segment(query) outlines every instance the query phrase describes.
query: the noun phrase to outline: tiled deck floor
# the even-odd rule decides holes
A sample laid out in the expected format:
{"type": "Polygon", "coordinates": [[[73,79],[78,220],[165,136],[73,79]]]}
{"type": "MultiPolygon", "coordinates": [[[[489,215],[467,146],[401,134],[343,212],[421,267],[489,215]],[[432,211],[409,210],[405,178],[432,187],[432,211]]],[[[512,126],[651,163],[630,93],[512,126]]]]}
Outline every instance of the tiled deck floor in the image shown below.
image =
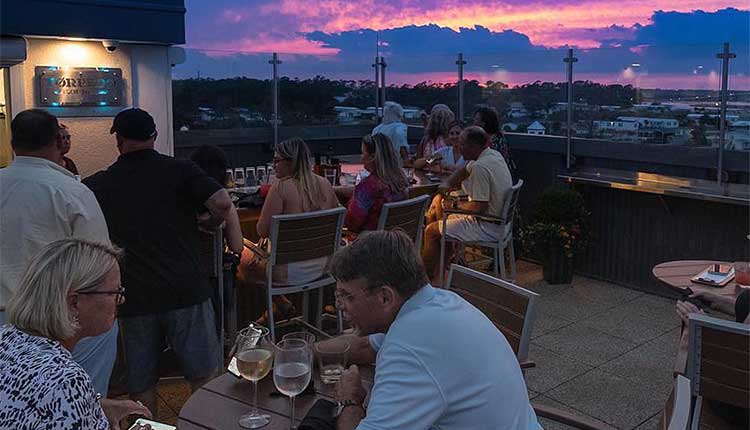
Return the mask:
{"type": "MultiPolygon", "coordinates": [[[[674,312],[674,301],[587,278],[577,276],[571,286],[551,286],[542,281],[541,267],[520,261],[516,283],[540,294],[540,306],[530,348],[530,358],[538,364],[526,374],[530,397],[536,402],[545,403],[605,422],[623,430],[654,430],[657,426],[660,412],[671,389],[672,371],[679,335],[679,319],[674,312]]],[[[181,407],[189,395],[187,384],[179,381],[165,381],[160,384],[158,421],[174,423],[181,407]]],[[[542,419],[542,424],[546,430],[566,429],[570,427],[542,419]]]]}

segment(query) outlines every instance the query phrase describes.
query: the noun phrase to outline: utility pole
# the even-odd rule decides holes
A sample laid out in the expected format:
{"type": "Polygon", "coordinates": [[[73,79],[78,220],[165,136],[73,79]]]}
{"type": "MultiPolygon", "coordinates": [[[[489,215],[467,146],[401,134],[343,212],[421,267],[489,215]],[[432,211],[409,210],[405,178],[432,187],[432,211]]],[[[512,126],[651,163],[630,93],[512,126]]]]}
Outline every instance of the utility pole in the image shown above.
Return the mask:
{"type": "Polygon", "coordinates": [[[577,58],[573,57],[573,48],[568,49],[568,56],[563,60],[567,65],[567,80],[568,84],[567,93],[567,132],[566,155],[566,169],[571,169],[571,163],[572,133],[573,109],[573,63],[578,62],[577,58]]]}
{"type": "Polygon", "coordinates": [[[458,117],[459,121],[463,121],[464,117],[464,69],[463,71],[464,66],[467,62],[465,61],[462,53],[459,53],[456,61],[458,72],[458,117]]]}
{"type": "Polygon", "coordinates": [[[721,94],[720,121],[720,130],[718,154],[717,180],[717,184],[720,188],[723,184],[723,155],[725,143],[726,125],[726,110],[728,99],[728,81],[729,63],[730,59],[736,58],[736,54],[729,52],[729,43],[725,42],[723,45],[723,52],[716,55],[717,58],[722,59],[722,71],[721,94]]]}

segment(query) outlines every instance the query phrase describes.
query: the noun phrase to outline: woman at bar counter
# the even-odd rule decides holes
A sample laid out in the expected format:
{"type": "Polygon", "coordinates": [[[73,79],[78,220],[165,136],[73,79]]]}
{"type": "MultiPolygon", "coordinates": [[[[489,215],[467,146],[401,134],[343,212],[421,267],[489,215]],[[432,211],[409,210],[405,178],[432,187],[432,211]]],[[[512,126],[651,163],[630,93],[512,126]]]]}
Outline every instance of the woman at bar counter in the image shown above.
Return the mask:
{"type": "MultiPolygon", "coordinates": [[[[293,138],[277,144],[274,148],[273,165],[277,180],[272,184],[266,197],[256,227],[258,235],[262,240],[269,237],[271,226],[271,219],[274,215],[302,213],[334,208],[340,205],[332,186],[328,180],[313,173],[311,155],[307,144],[301,138],[293,138]]],[[[273,282],[282,285],[298,285],[320,278],[327,263],[326,257],[312,260],[274,267],[273,282]]],[[[243,251],[237,277],[240,284],[249,285],[261,283],[265,276],[266,261],[246,246],[243,251]]],[[[292,311],[291,303],[283,296],[274,296],[274,306],[283,316],[292,311]]]]}
{"type": "Polygon", "coordinates": [[[455,116],[448,106],[444,104],[436,104],[432,108],[423,137],[420,143],[417,147],[415,162],[421,159],[427,159],[435,153],[439,149],[446,146],[450,125],[455,121],[455,116]]]}
{"type": "Polygon", "coordinates": [[[100,399],[85,371],[73,360],[70,352],[81,338],[101,334],[108,331],[114,323],[117,304],[122,304],[124,291],[120,284],[120,272],[118,262],[120,252],[106,245],[75,239],[66,239],[53,242],[42,248],[30,262],[16,292],[9,301],[7,310],[8,324],[0,327],[0,429],[120,429],[119,421],[130,415],[152,416],[149,410],[139,403],[128,400],[100,399]]]}
{"type": "Polygon", "coordinates": [[[75,175],[79,175],[79,172],[73,160],[67,157],[66,154],[71,150],[71,135],[68,128],[65,124],[60,123],[59,133],[58,148],[60,152],[60,158],[57,163],[75,175]]]}
{"type": "MultiPolygon", "coordinates": [[[[436,159],[439,159],[440,163],[434,166],[432,170],[451,172],[463,166],[465,162],[461,153],[459,145],[459,137],[463,128],[459,121],[455,121],[449,126],[448,139],[446,140],[447,146],[441,148],[435,152],[436,159]]],[[[413,167],[419,169],[424,169],[427,163],[425,158],[415,160],[413,167]]]]}
{"type": "Polygon", "coordinates": [[[345,220],[345,224],[349,231],[356,233],[365,230],[376,230],[382,206],[386,203],[407,199],[409,182],[401,167],[400,158],[395,152],[387,136],[380,134],[363,136],[361,147],[362,154],[361,161],[369,175],[352,189],[344,190],[341,194],[350,194],[345,220]]]}

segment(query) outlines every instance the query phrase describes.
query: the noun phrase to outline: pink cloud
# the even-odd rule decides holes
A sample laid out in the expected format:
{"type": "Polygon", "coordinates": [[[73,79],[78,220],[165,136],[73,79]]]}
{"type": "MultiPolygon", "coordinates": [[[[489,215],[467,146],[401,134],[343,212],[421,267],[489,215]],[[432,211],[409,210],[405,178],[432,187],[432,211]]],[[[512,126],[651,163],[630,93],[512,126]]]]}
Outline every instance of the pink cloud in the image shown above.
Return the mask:
{"type": "Polygon", "coordinates": [[[277,15],[297,18],[294,31],[307,32],[316,30],[331,33],[367,28],[378,30],[413,25],[437,24],[457,30],[463,27],[483,26],[495,31],[511,29],[528,35],[533,43],[550,47],[573,45],[585,48],[596,47],[612,26],[630,27],[638,23],[644,25],[650,23],[650,18],[655,10],[669,10],[687,12],[698,9],[713,10],[738,5],[737,0],[672,0],[629,2],[625,5],[621,0],[587,0],[553,5],[540,2],[521,3],[510,0],[501,1],[491,0],[469,2],[453,0],[437,1],[424,1],[405,0],[398,2],[385,2],[378,0],[362,0],[355,2],[344,0],[281,0],[258,7],[254,15],[248,15],[248,19],[257,19],[259,14],[272,18],[277,15]]]}

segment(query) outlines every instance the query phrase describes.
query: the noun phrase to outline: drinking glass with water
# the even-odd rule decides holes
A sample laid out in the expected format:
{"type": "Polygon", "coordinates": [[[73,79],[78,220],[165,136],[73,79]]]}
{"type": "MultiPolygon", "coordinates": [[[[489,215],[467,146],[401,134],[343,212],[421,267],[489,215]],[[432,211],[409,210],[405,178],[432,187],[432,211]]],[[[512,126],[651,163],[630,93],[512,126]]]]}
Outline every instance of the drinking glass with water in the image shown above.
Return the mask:
{"type": "Polygon", "coordinates": [[[315,345],[315,351],[318,358],[318,363],[321,379],[324,384],[334,384],[338,382],[343,372],[347,365],[349,351],[350,347],[349,343],[340,339],[334,341],[322,342],[315,345]]]}
{"type": "Polygon", "coordinates": [[[307,342],[301,339],[289,338],[281,341],[276,344],[275,353],[275,363],[273,371],[273,375],[274,383],[278,391],[290,397],[291,410],[290,419],[290,430],[296,429],[295,420],[295,412],[294,401],[296,396],[303,392],[310,382],[311,378],[312,359],[313,355],[311,347],[307,342]]]}

